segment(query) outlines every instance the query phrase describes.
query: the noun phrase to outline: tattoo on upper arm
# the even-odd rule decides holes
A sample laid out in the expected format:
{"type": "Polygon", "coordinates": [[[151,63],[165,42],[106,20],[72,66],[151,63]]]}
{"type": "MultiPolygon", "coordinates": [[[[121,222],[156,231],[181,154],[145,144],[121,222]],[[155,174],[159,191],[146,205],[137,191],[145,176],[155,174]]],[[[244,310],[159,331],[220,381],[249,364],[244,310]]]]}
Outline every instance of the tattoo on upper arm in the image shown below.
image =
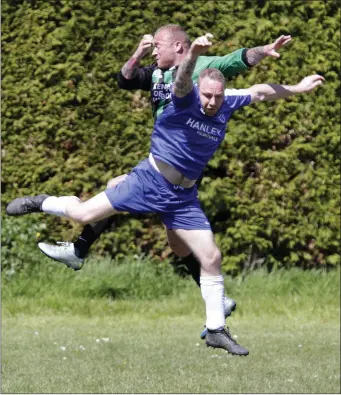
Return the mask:
{"type": "Polygon", "coordinates": [[[247,50],[246,53],[246,59],[250,66],[251,65],[252,66],[257,64],[266,57],[266,55],[264,51],[264,46],[258,46],[260,47],[255,47],[247,50]]]}
{"type": "Polygon", "coordinates": [[[195,60],[186,57],[180,65],[177,74],[174,85],[174,93],[179,96],[183,97],[190,93],[193,87],[192,75],[193,73],[196,62],[196,58],[195,60]]]}
{"type": "Polygon", "coordinates": [[[121,71],[123,75],[126,79],[131,79],[135,77],[137,72],[138,64],[137,60],[136,59],[132,57],[125,63],[121,70],[121,71]]]}

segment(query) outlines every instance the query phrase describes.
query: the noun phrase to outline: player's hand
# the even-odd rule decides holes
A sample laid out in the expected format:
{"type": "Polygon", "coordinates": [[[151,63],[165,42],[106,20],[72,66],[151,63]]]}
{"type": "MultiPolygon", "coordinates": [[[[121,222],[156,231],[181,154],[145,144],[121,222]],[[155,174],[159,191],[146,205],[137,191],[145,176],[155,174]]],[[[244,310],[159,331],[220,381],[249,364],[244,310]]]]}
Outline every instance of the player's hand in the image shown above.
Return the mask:
{"type": "Polygon", "coordinates": [[[145,35],[144,35],[137,48],[134,54],[134,57],[138,59],[142,59],[150,50],[152,47],[154,43],[154,39],[152,35],[151,34],[147,34],[145,35]]]}
{"type": "Polygon", "coordinates": [[[265,52],[266,56],[270,56],[275,58],[279,58],[281,56],[280,55],[277,51],[280,49],[289,42],[292,40],[291,35],[281,35],[280,37],[275,40],[272,44],[265,45],[264,48],[264,54],[265,52]]]}
{"type": "Polygon", "coordinates": [[[323,84],[323,81],[325,81],[325,79],[323,76],[315,74],[315,75],[308,76],[302,79],[298,85],[296,86],[298,87],[300,92],[304,93],[305,92],[309,92],[311,91],[318,86],[323,84]]]}
{"type": "Polygon", "coordinates": [[[209,40],[213,38],[213,36],[211,33],[206,33],[206,34],[195,39],[192,43],[190,48],[190,52],[195,55],[198,56],[206,52],[207,52],[208,48],[212,45],[212,42],[209,40]]]}

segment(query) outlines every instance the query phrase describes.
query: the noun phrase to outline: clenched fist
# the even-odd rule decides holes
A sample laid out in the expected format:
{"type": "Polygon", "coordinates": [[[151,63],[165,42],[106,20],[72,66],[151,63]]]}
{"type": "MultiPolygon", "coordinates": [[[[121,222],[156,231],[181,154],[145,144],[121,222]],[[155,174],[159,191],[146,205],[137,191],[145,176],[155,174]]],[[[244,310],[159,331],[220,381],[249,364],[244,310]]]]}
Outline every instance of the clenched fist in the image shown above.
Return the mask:
{"type": "Polygon", "coordinates": [[[140,60],[141,59],[147,54],[154,43],[154,39],[152,35],[151,34],[148,34],[144,35],[137,48],[134,54],[134,57],[140,60]]]}
{"type": "Polygon", "coordinates": [[[206,34],[195,39],[192,43],[190,48],[190,52],[194,55],[199,56],[204,53],[207,52],[208,48],[212,45],[212,42],[209,40],[213,38],[213,36],[211,33],[206,33],[206,34]]]}

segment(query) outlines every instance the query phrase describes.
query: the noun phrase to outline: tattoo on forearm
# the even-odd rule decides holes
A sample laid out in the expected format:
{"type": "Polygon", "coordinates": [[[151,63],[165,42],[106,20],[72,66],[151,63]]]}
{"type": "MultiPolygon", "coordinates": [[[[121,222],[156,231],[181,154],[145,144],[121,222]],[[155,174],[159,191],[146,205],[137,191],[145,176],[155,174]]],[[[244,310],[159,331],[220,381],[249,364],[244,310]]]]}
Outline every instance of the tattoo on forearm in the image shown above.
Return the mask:
{"type": "Polygon", "coordinates": [[[187,57],[186,57],[180,65],[177,73],[174,85],[174,89],[175,93],[181,96],[185,96],[191,91],[193,87],[192,76],[196,62],[196,59],[191,59],[187,57]]]}
{"type": "Polygon", "coordinates": [[[126,79],[130,79],[134,78],[137,72],[138,65],[138,61],[133,57],[132,57],[125,63],[121,70],[121,71],[123,75],[126,79]]]}
{"type": "Polygon", "coordinates": [[[260,47],[255,47],[247,50],[246,53],[246,59],[250,66],[251,65],[252,66],[257,64],[266,57],[264,46],[258,46],[260,47]]]}

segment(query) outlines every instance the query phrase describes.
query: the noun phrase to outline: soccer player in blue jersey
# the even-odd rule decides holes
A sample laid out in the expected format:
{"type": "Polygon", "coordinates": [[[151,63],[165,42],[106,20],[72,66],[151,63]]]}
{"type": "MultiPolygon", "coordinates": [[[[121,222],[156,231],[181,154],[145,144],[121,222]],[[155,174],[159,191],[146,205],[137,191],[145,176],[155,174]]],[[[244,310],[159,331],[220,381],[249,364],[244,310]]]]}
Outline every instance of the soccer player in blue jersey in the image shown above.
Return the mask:
{"type": "Polygon", "coordinates": [[[22,215],[34,212],[43,212],[68,218],[84,224],[91,223],[121,212],[142,213],[157,212],[167,229],[172,229],[197,258],[201,267],[200,279],[201,291],[206,307],[206,326],[208,330],[205,343],[210,347],[222,348],[235,355],[248,355],[248,350],[237,344],[225,327],[224,308],[224,281],[221,271],[221,255],[217,246],[208,220],[201,208],[197,195],[196,181],[224,138],[227,123],[233,111],[254,102],[284,98],[297,94],[309,92],[323,83],[324,78],[316,74],[306,77],[296,85],[258,84],[247,89],[235,90],[225,90],[225,78],[219,70],[209,68],[201,72],[199,76],[198,86],[194,85],[191,77],[198,57],[210,47],[212,35],[208,33],[194,40],[180,66],[174,83],[171,89],[171,102],[156,121],[151,139],[151,147],[149,157],[136,166],[128,176],[114,188],[110,188],[83,203],[76,196],[65,196],[59,197],[43,195],[32,197],[18,198],[9,203],[6,209],[8,215],[22,215]]]}
{"type": "MultiPolygon", "coordinates": [[[[191,43],[187,34],[180,25],[168,24],[158,29],[153,36],[149,34],[144,35],[133,55],[123,66],[117,77],[119,89],[132,90],[140,89],[150,92],[150,97],[153,115],[155,119],[160,115],[171,101],[171,93],[170,88],[175,79],[178,66],[187,54],[191,43]],[[155,60],[153,64],[140,68],[140,61],[149,53],[152,48],[155,60]]],[[[224,56],[199,56],[191,78],[197,83],[200,72],[208,68],[215,68],[221,71],[225,77],[230,77],[242,72],[255,65],[268,56],[276,58],[280,56],[277,51],[291,40],[291,35],[283,35],[270,44],[253,48],[242,48],[224,56]]],[[[111,227],[113,220],[113,216],[93,224],[86,225],[77,239],[74,243],[64,242],[53,245],[42,242],[38,244],[41,251],[49,257],[66,265],[76,270],[80,270],[92,244],[98,239],[103,232],[111,227]]],[[[169,245],[175,254],[182,258],[181,263],[186,266],[196,283],[200,286],[200,266],[188,247],[176,234],[173,230],[166,228],[169,245]]],[[[225,300],[225,316],[229,316],[235,308],[237,303],[226,295],[225,300]]],[[[123,175],[109,181],[108,187],[113,187],[127,176],[123,175]]]]}
{"type": "MultiPolygon", "coordinates": [[[[129,90],[139,89],[150,92],[150,97],[153,115],[155,119],[161,114],[170,102],[171,93],[170,86],[174,82],[178,67],[186,55],[190,46],[189,37],[181,26],[173,24],[169,24],[158,29],[153,36],[149,34],[144,35],[133,55],[123,66],[117,76],[118,85],[120,89],[129,90]],[[152,48],[155,62],[148,66],[140,67],[141,60],[149,53],[152,48]]],[[[268,56],[276,58],[280,56],[277,51],[291,40],[291,35],[283,35],[270,44],[253,48],[242,48],[224,56],[200,56],[197,60],[195,69],[192,75],[192,80],[197,83],[200,72],[207,68],[215,68],[221,71],[225,77],[230,77],[242,72],[255,65],[268,56]]],[[[91,246],[100,235],[111,226],[112,218],[103,220],[98,223],[86,225],[75,243],[61,243],[57,245],[52,245],[45,243],[38,243],[40,250],[51,258],[61,262],[76,270],[81,269],[85,258],[91,246]]],[[[195,281],[199,284],[200,266],[188,249],[172,230],[167,230],[167,235],[170,246],[176,255],[183,257],[182,261],[190,271],[195,281]]],[[[127,176],[121,175],[109,181],[108,187],[113,187],[127,176]]],[[[230,313],[235,304],[233,300],[229,299],[227,312],[230,313]]]]}

